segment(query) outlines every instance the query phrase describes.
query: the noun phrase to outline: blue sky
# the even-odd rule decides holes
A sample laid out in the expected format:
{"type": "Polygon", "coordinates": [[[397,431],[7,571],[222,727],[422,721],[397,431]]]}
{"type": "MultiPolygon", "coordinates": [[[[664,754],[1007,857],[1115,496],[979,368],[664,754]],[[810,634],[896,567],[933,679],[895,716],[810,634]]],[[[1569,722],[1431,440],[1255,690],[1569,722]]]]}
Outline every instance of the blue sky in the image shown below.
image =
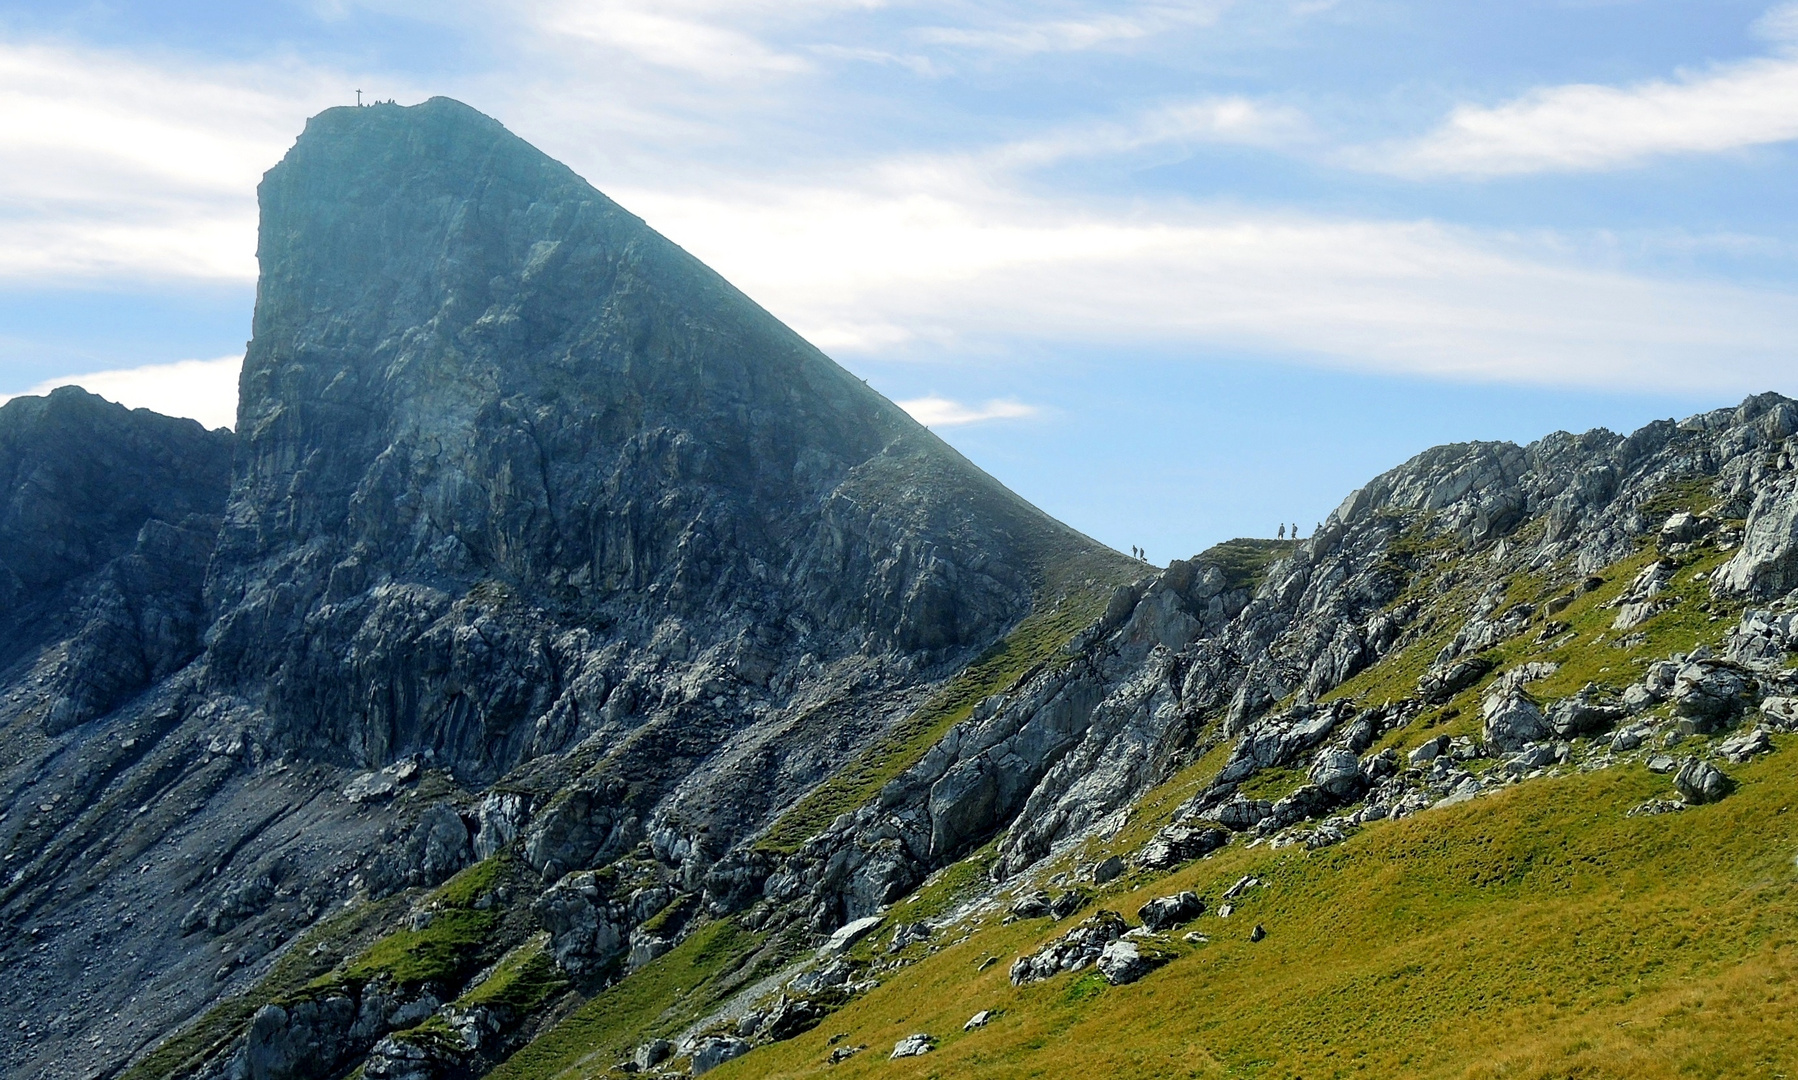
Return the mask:
{"type": "Polygon", "coordinates": [[[75,380],[128,403],[227,420],[254,292],[254,185],[315,111],[355,99],[455,96],[497,117],[683,244],[1028,498],[1104,541],[1165,561],[1234,535],[1270,535],[1282,520],[1310,526],[1371,475],[1436,442],[1636,425],[1727,404],[1765,388],[1798,395],[1798,200],[1798,5],[1728,0],[1288,0],[1121,3],[924,0],[317,0],[0,3],[0,396],[75,380]]]}

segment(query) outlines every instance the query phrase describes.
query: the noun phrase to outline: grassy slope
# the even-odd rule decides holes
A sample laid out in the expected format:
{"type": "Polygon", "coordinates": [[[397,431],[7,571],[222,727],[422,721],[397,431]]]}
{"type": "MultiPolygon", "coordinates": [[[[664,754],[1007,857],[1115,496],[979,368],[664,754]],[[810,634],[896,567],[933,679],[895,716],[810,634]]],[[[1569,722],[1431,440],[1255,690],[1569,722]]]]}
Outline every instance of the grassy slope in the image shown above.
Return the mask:
{"type": "MultiPolygon", "coordinates": [[[[1191,926],[1212,936],[1204,946],[1174,941],[1181,958],[1132,987],[1109,988],[1090,970],[1018,990],[1007,982],[1008,962],[1066,929],[1040,920],[1007,926],[988,920],[969,940],[921,960],[808,1035],[757,1051],[713,1075],[729,1077],[866,1076],[1475,1077],[1479,1078],[1775,1076],[1798,1070],[1798,873],[1794,867],[1798,737],[1779,737],[1775,754],[1731,771],[1741,788],[1721,804],[1655,817],[1626,819],[1625,810],[1672,791],[1669,781],[1635,765],[1529,782],[1473,803],[1373,825],[1341,846],[1312,853],[1235,847],[1167,877],[1131,873],[1098,901],[1130,915],[1150,897],[1189,887],[1212,900],[1242,873],[1253,872],[1271,884],[1248,895],[1228,922],[1209,914],[1191,926]],[[943,1048],[922,1058],[887,1062],[894,1041],[917,1030],[938,1036],[943,1048]],[[830,1047],[863,1044],[870,1050],[838,1066],[824,1064],[830,1047]],[[963,1034],[960,1025],[980,1008],[1002,1013],[987,1029],[963,1034]],[[1268,940],[1250,945],[1246,933],[1257,920],[1268,926],[1268,940]],[[989,954],[1006,962],[976,974],[989,954]]],[[[1722,637],[1740,606],[1711,604],[1699,579],[1725,558],[1712,550],[1684,557],[1669,592],[1680,604],[1619,638],[1609,604],[1655,554],[1647,550],[1607,570],[1604,583],[1551,616],[1572,628],[1541,643],[1534,628],[1491,651],[1500,670],[1526,660],[1555,659],[1562,670],[1533,687],[1545,697],[1565,696],[1590,681],[1621,688],[1648,662],[1722,637]]],[[[1457,624],[1453,621],[1340,689],[1366,702],[1405,696],[1457,624]]],[[[1145,798],[1111,848],[1132,848],[1222,765],[1222,746],[1145,798]]],[[[1477,731],[1478,686],[1388,739],[1400,748],[1442,732],[1477,731]]],[[[985,868],[984,851],[936,879],[893,914],[907,919],[944,906],[940,897],[985,868]]],[[[1505,602],[1545,600],[1561,591],[1519,575],[1505,602]]]]}
{"type": "Polygon", "coordinates": [[[804,1037],[763,1049],[715,1073],[718,1077],[863,1076],[1501,1077],[1728,1076],[1798,1069],[1798,900],[1793,864],[1798,786],[1790,738],[1775,755],[1734,770],[1742,789],[1721,804],[1653,818],[1624,818],[1625,810],[1670,787],[1638,766],[1533,782],[1469,804],[1371,827],[1342,846],[1313,853],[1235,847],[1174,874],[1109,894],[1100,903],[1129,913],[1152,896],[1188,887],[1212,898],[1240,874],[1253,871],[1271,884],[1250,893],[1227,922],[1208,914],[1193,925],[1214,940],[1196,948],[1175,940],[1182,957],[1134,986],[1105,988],[1088,971],[1017,990],[1006,981],[1008,961],[1063,930],[1044,921],[992,926],[902,972],[804,1037]],[[944,1041],[938,1053],[899,1063],[884,1060],[895,1040],[917,1030],[944,1041]],[[841,1066],[824,1065],[828,1035],[871,1049],[841,1066]],[[989,1028],[964,1035],[960,1025],[979,1008],[1003,1012],[989,1028]],[[1257,920],[1268,928],[1268,940],[1251,946],[1245,935],[1257,920]],[[976,975],[977,961],[990,953],[1007,961],[976,975]]]}

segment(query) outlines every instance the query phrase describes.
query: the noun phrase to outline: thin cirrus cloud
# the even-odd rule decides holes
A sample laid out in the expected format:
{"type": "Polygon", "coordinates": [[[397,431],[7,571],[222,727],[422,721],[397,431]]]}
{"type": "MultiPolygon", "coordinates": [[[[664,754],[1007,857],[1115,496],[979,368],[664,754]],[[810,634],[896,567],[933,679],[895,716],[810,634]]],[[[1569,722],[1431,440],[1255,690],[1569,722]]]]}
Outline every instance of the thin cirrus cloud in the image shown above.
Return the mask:
{"type": "Polygon", "coordinates": [[[1758,32],[1776,46],[1773,54],[1628,86],[1577,84],[1541,88],[1498,106],[1461,106],[1439,128],[1411,142],[1346,152],[1344,161],[1368,169],[1418,178],[1445,176],[1473,178],[1605,170],[1636,166],[1658,156],[1713,153],[1798,139],[1798,4],[1771,9],[1757,24],[1758,32]]]}
{"type": "Polygon", "coordinates": [[[42,395],[62,386],[75,385],[130,408],[144,408],[167,415],[195,419],[208,428],[231,427],[235,425],[238,396],[238,378],[242,365],[242,356],[230,356],[207,360],[189,360],[132,368],[68,375],[46,380],[24,392],[28,395],[42,395]]]}
{"type": "Polygon", "coordinates": [[[1798,337],[1798,297],[1721,284],[1660,281],[1581,265],[1554,239],[1504,237],[1430,223],[1356,221],[1167,204],[1110,215],[993,190],[962,197],[953,192],[886,191],[872,185],[860,190],[770,191],[758,205],[741,192],[729,201],[649,190],[619,192],[620,199],[822,346],[849,355],[890,355],[1018,341],[1078,342],[1112,351],[1148,348],[1288,357],[1342,368],[1463,379],[1670,391],[1763,390],[1789,374],[1789,342],[1798,337]]]}
{"type": "Polygon", "coordinates": [[[999,53],[1022,54],[1074,52],[1146,39],[1161,33],[1214,23],[1231,4],[1226,0],[1178,4],[1146,4],[1118,13],[1088,13],[1066,18],[997,20],[982,26],[939,26],[915,28],[909,36],[923,44],[999,53]]]}
{"type": "Polygon", "coordinates": [[[897,405],[926,427],[935,428],[961,426],[995,420],[1025,419],[1041,415],[1041,408],[1012,399],[994,399],[981,404],[970,405],[936,395],[928,395],[924,397],[897,401],[897,405]]]}

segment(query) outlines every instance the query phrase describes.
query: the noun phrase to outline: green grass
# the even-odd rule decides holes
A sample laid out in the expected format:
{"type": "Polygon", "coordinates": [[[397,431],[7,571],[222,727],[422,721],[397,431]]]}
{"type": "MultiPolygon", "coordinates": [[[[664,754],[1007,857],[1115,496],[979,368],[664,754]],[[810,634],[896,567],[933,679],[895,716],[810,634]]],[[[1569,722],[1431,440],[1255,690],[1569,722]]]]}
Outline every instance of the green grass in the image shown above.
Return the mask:
{"type": "Polygon", "coordinates": [[[726,985],[724,977],[739,970],[764,945],[764,935],[746,932],[727,919],[702,926],[673,950],[596,995],[489,1074],[491,1080],[599,1076],[643,1041],[677,1031],[688,1019],[713,1008],[735,983],[726,985]]]}
{"type": "MultiPolygon", "coordinates": [[[[1723,1077],[1798,1068],[1798,892],[1791,856],[1798,843],[1798,774],[1782,756],[1798,753],[1798,741],[1782,736],[1775,756],[1730,770],[1742,786],[1724,803],[1654,818],[1625,818],[1627,808],[1671,793],[1669,781],[1635,766],[1535,780],[1461,806],[1369,826],[1344,844],[1318,852],[1232,847],[1164,876],[1136,870],[1099,891],[1093,906],[1131,912],[1151,897],[1192,887],[1215,904],[1224,885],[1251,871],[1270,885],[1239,898],[1233,920],[1201,919],[1210,944],[1171,943],[1172,962],[1131,987],[1112,988],[1090,970],[1022,989],[1009,986],[1006,962],[1066,930],[1037,920],[1004,925],[988,914],[967,942],[907,953],[912,962],[815,1031],[756,1052],[717,1071],[719,1077],[893,1076],[1449,1077],[1512,1080],[1584,1077],[1723,1077]],[[883,1050],[914,1030],[935,1034],[942,1048],[920,1059],[889,1063],[883,1050]],[[830,1034],[871,1050],[835,1067],[824,1065],[830,1034]],[[960,1024],[981,1008],[1001,1014],[987,1029],[963,1034],[960,1024]],[[1260,921],[1270,938],[1251,946],[1246,932],[1260,921]],[[1003,962],[979,973],[978,961],[992,954],[1003,962]]],[[[1620,690],[1649,662],[1723,637],[1742,607],[1713,600],[1701,580],[1730,556],[1704,547],[1684,555],[1665,595],[1674,605],[1627,632],[1613,631],[1614,601],[1654,557],[1651,533],[1590,592],[1566,584],[1571,571],[1513,574],[1498,609],[1567,595],[1571,602],[1486,652],[1494,673],[1383,741],[1401,750],[1434,735],[1478,733],[1480,696],[1492,679],[1525,661],[1552,660],[1561,668],[1531,690],[1548,701],[1594,683],[1620,690]],[[1570,627],[1541,642],[1542,623],[1551,618],[1570,627]]],[[[1409,696],[1487,584],[1483,564],[1461,581],[1470,553],[1422,514],[1401,519],[1385,565],[1399,580],[1395,604],[1421,600],[1420,638],[1329,693],[1371,704],[1409,696]]],[[[500,1077],[595,1076],[640,1040],[703,1013],[717,966],[669,955],[670,968],[633,990],[634,975],[555,1029],[556,1047],[527,1047],[500,1077]]],[[[1016,680],[1085,621],[1052,628],[1029,623],[957,678],[886,745],[782,822],[770,839],[783,851],[873,794],[979,700],[1016,680]]],[[[1137,804],[1119,834],[1061,854],[1049,871],[1110,851],[1132,851],[1222,767],[1231,743],[1221,739],[1137,804]]],[[[942,916],[984,888],[992,844],[938,873],[888,913],[890,924],[942,916]]],[[[1292,544],[1235,540],[1201,556],[1251,588],[1292,544]]],[[[1710,504],[1708,480],[1673,484],[1650,504],[1649,517],[1710,504]]],[[[1243,786],[1249,795],[1275,799],[1303,781],[1301,770],[1267,770],[1243,786]]]]}
{"type": "Polygon", "coordinates": [[[1217,544],[1194,557],[1193,562],[1200,565],[1217,567],[1225,576],[1228,588],[1255,590],[1264,582],[1269,568],[1277,561],[1292,552],[1297,546],[1297,540],[1273,540],[1253,538],[1237,538],[1217,544]]]}
{"type": "Polygon", "coordinates": [[[449,984],[458,982],[477,966],[479,954],[499,919],[493,912],[450,909],[438,912],[428,926],[420,930],[400,929],[384,937],[330,982],[364,984],[381,978],[408,989],[429,983],[449,984]]]}
{"type": "Polygon", "coordinates": [[[1307,782],[1307,768],[1300,766],[1262,769],[1238,785],[1238,792],[1246,798],[1274,801],[1294,791],[1307,782]]]}
{"type": "Polygon", "coordinates": [[[1692,477],[1673,481],[1643,503],[1641,510],[1651,530],[1658,530],[1666,518],[1679,511],[1699,513],[1710,507],[1717,500],[1714,491],[1716,480],[1710,477],[1692,477]]]}
{"type": "Polygon", "coordinates": [[[528,1014],[567,988],[569,982],[546,952],[544,936],[538,935],[506,956],[488,977],[463,994],[457,1003],[466,1007],[485,1006],[508,1009],[518,1016],[528,1014]]]}
{"type": "Polygon", "coordinates": [[[378,940],[343,969],[313,981],[313,992],[383,980],[408,989],[429,983],[454,988],[480,967],[492,945],[503,914],[497,909],[477,910],[476,903],[495,888],[513,868],[510,855],[501,853],[466,868],[436,889],[421,906],[431,917],[420,929],[399,928],[378,940]]]}
{"type": "Polygon", "coordinates": [[[1091,582],[1071,592],[1054,608],[1031,613],[1007,636],[950,679],[944,687],[859,757],[812,791],[772,826],[757,846],[774,853],[790,854],[841,814],[855,809],[878,794],[884,785],[914,765],[955,724],[968,718],[979,701],[1008,689],[1042,665],[1052,660],[1073,636],[1103,614],[1113,588],[1109,583],[1091,582]]]}
{"type": "Polygon", "coordinates": [[[722,1067],[717,1077],[1028,1077],[1047,1076],[1547,1078],[1768,1076],[1798,1068],[1798,887],[1791,859],[1798,840],[1798,771],[1790,767],[1798,742],[1781,736],[1776,754],[1733,770],[1742,787],[1722,803],[1655,818],[1625,818],[1625,809],[1670,791],[1668,780],[1635,767],[1533,781],[1465,805],[1371,826],[1343,845],[1313,853],[1233,848],[1101,904],[1122,911],[1178,888],[1193,888],[1212,901],[1238,875],[1252,871],[1270,884],[1242,896],[1230,921],[1207,915],[1192,926],[1212,936],[1209,946],[1172,945],[1177,959],[1132,986],[1111,988],[1086,971],[1015,989],[1003,963],[976,975],[981,955],[1016,956],[1066,929],[1037,922],[983,925],[973,937],[907,967],[821,1028],[722,1067]],[[922,1058],[888,1063],[884,1050],[914,1030],[932,1033],[942,1048],[922,1058]],[[839,1066],[825,1066],[826,1037],[839,1031],[871,1050],[839,1066]],[[964,1034],[960,1025],[979,1008],[1002,1011],[988,1028],[964,1034]],[[1257,921],[1268,928],[1268,940],[1250,945],[1246,933],[1257,921]]]}

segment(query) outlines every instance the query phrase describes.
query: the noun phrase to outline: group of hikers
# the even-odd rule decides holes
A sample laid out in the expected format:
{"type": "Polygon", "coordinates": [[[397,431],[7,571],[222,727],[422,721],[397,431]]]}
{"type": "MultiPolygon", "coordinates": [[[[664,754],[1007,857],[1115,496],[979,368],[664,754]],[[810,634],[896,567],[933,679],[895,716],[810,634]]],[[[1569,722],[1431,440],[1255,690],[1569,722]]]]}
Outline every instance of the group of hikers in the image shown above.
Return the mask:
{"type": "MultiPolygon", "coordinates": [[[[1296,542],[1300,537],[1300,525],[1295,522],[1290,524],[1290,534],[1286,523],[1280,523],[1277,532],[1277,539],[1282,540],[1290,539],[1296,542]]],[[[1131,550],[1133,558],[1147,562],[1146,550],[1132,544],[1131,550]]],[[[1316,529],[1321,531],[1321,522],[1316,529]]]]}

